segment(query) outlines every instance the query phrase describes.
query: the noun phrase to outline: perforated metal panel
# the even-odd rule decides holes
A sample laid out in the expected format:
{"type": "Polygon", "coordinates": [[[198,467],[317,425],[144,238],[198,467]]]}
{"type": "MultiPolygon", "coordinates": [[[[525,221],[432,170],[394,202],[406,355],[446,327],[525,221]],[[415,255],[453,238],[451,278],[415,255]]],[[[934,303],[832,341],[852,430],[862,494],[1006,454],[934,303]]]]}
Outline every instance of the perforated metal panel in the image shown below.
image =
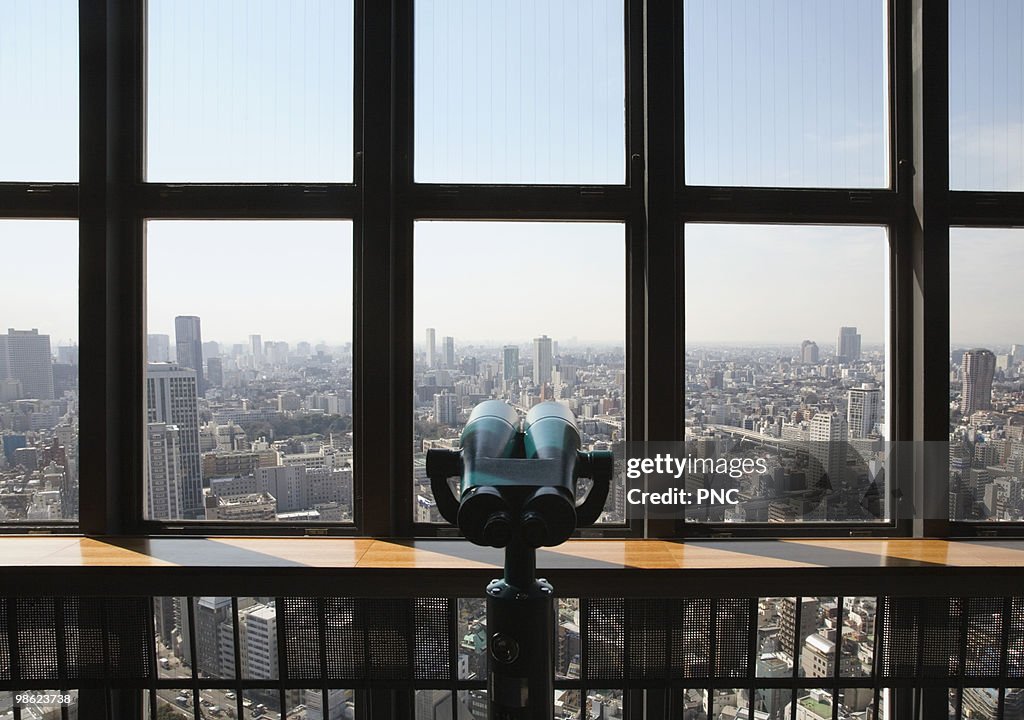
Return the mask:
{"type": "Polygon", "coordinates": [[[629,675],[631,679],[654,681],[666,679],[669,675],[670,643],[672,625],[679,622],[678,617],[673,618],[672,607],[674,603],[664,600],[640,600],[630,599],[626,605],[626,615],[628,622],[626,641],[629,675]]]}
{"type": "Polygon", "coordinates": [[[452,601],[444,598],[420,598],[413,601],[413,625],[415,629],[415,639],[413,673],[416,680],[449,680],[452,676],[449,649],[455,629],[452,620],[453,612],[452,601]]]}
{"type": "Polygon", "coordinates": [[[95,598],[65,598],[63,602],[64,641],[66,646],[67,668],[68,675],[73,678],[96,679],[104,677],[106,664],[104,651],[103,600],[95,598]]]}
{"type": "Polygon", "coordinates": [[[11,677],[10,652],[8,637],[8,621],[7,600],[4,598],[0,598],[0,680],[9,680],[11,677]]]}
{"type": "Polygon", "coordinates": [[[583,619],[584,625],[582,629],[584,657],[583,664],[585,679],[593,681],[607,680],[624,677],[624,662],[625,634],[624,601],[620,599],[603,599],[580,600],[585,609],[583,619]]]}
{"type": "Polygon", "coordinates": [[[357,608],[358,602],[351,598],[330,598],[325,601],[324,625],[326,648],[326,666],[327,674],[330,679],[363,679],[365,675],[366,660],[365,647],[365,634],[361,625],[357,608]]]}
{"type": "Polygon", "coordinates": [[[1011,599],[1011,607],[1009,616],[1007,620],[1008,625],[1007,648],[1007,675],[1011,678],[1024,678],[1024,598],[1016,597],[1011,599]]]}
{"type": "Polygon", "coordinates": [[[920,603],[921,643],[920,678],[945,678],[960,675],[962,661],[961,634],[963,616],[963,601],[959,598],[921,598],[920,603]]]}
{"type": "Polygon", "coordinates": [[[362,603],[366,635],[366,656],[369,660],[367,670],[368,676],[376,680],[406,680],[411,676],[410,667],[412,661],[411,640],[413,627],[411,601],[399,599],[366,601],[362,603]]]}
{"type": "Polygon", "coordinates": [[[719,599],[715,605],[715,675],[724,678],[735,678],[747,676],[750,659],[750,644],[749,639],[753,624],[750,612],[750,601],[746,599],[719,599]]]}
{"type": "Polygon", "coordinates": [[[681,677],[686,678],[710,677],[710,647],[712,612],[712,600],[707,598],[688,598],[681,601],[681,621],[678,641],[674,643],[673,654],[678,657],[678,665],[681,677]]]}
{"type": "Polygon", "coordinates": [[[312,598],[280,598],[280,620],[283,624],[283,632],[285,637],[287,670],[289,679],[294,680],[319,678],[322,670],[321,655],[321,635],[323,631],[322,615],[323,601],[312,598]]]}
{"type": "Polygon", "coordinates": [[[57,635],[55,613],[55,602],[53,598],[18,598],[14,602],[16,629],[16,641],[18,645],[18,668],[21,680],[41,680],[59,677],[57,635]]]}
{"type": "Polygon", "coordinates": [[[966,625],[966,634],[965,673],[970,676],[996,676],[1000,674],[1003,621],[1003,602],[1001,598],[971,598],[967,600],[966,625]]]}

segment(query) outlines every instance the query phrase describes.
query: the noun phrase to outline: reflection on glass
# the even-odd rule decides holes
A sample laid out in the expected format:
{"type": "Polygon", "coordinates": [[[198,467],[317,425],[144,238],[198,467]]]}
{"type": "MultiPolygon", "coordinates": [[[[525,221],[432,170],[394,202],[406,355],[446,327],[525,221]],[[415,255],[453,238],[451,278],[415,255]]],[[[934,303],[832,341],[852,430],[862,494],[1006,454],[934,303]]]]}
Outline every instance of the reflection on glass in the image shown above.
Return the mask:
{"type": "Polygon", "coordinates": [[[487,691],[482,689],[474,689],[472,690],[462,690],[458,691],[458,706],[456,710],[457,716],[461,720],[487,720],[489,714],[487,691]]]}
{"type": "Polygon", "coordinates": [[[1024,229],[955,228],[950,231],[950,448],[949,512],[951,519],[973,521],[1019,521],[1024,518],[1024,500],[1021,489],[1024,476],[1024,437],[1020,434],[1024,419],[1024,388],[1021,383],[1024,358],[1024,324],[1015,310],[1024,300],[1018,273],[1024,266],[1024,229]]]}
{"type": "Polygon", "coordinates": [[[560,0],[548,3],[523,3],[510,0],[479,2],[472,0],[418,0],[415,4],[415,179],[420,182],[521,183],[623,183],[625,179],[625,85],[624,12],[621,0],[560,0]]]}
{"type": "Polygon", "coordinates": [[[450,690],[432,689],[415,690],[415,696],[414,700],[415,708],[414,720],[449,720],[453,717],[452,694],[450,690]]]}
{"type": "Polygon", "coordinates": [[[62,220],[0,220],[0,247],[3,253],[3,273],[0,282],[0,523],[26,522],[47,523],[76,520],[79,512],[79,376],[78,315],[78,222],[62,220]]]}
{"type": "Polygon", "coordinates": [[[74,0],[6,0],[0,4],[0,94],[3,110],[0,114],[0,181],[23,181],[76,182],[79,174],[79,73],[78,2],[74,0]]]}
{"type": "Polygon", "coordinates": [[[352,522],[352,227],[350,222],[282,221],[152,221],[147,224],[147,399],[145,515],[149,519],[266,522],[352,522]],[[232,282],[225,281],[224,268],[232,268],[232,282]],[[312,266],[323,272],[310,276],[312,266]]]}
{"type": "Polygon", "coordinates": [[[795,187],[885,187],[889,185],[888,158],[887,3],[882,0],[835,0],[803,4],[782,0],[684,0],[685,175],[687,184],[795,187]]]}
{"type": "Polygon", "coordinates": [[[686,490],[738,490],[739,503],[691,504],[685,511],[688,519],[701,522],[876,522],[889,517],[885,467],[887,427],[888,243],[885,229],[876,227],[848,227],[687,224],[684,235],[685,396],[684,421],[688,456],[707,459],[746,458],[754,469],[738,477],[696,468],[686,474],[686,490]]]}
{"type": "Polygon", "coordinates": [[[1024,32],[1024,3],[1002,0],[949,0],[949,58],[950,188],[956,190],[1024,191],[1024,50],[1020,38],[1024,32]]]}
{"type": "MultiPolygon", "coordinates": [[[[620,450],[625,430],[625,286],[623,225],[610,223],[417,222],[415,230],[414,325],[417,338],[414,377],[414,521],[441,522],[426,475],[425,454],[429,448],[458,448],[461,431],[474,405],[486,399],[505,399],[523,415],[541,400],[558,400],[575,413],[585,450],[620,450]]],[[[626,514],[622,471],[618,473],[610,491],[602,522],[622,522],[626,514]]]]}
{"type": "Polygon", "coordinates": [[[231,0],[210,3],[199,0],[150,0],[147,12],[147,180],[161,182],[347,182],[352,180],[353,140],[354,13],[352,0],[306,0],[302,2],[231,0]]]}

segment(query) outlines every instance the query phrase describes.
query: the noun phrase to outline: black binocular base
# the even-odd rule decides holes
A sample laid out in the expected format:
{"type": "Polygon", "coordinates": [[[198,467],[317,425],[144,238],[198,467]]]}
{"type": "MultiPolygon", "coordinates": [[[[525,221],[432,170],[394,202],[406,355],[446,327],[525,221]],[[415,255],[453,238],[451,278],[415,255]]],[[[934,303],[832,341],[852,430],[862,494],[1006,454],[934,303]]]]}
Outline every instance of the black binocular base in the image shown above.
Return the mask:
{"type": "Polygon", "coordinates": [[[554,589],[545,579],[535,579],[535,549],[511,544],[506,550],[505,578],[491,581],[487,588],[488,676],[489,720],[546,720],[553,717],[554,671],[553,653],[554,633],[554,589]]]}

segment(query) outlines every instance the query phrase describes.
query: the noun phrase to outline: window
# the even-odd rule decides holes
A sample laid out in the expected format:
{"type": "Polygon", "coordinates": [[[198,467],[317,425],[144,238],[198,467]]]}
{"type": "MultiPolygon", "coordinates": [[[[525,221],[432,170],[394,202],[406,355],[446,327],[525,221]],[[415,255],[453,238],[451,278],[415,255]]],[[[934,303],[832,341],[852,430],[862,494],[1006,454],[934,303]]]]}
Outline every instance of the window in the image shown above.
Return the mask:
{"type": "Polygon", "coordinates": [[[1018,39],[1024,31],[1024,7],[1019,3],[1002,0],[950,0],[949,72],[950,172],[950,187],[957,190],[1024,191],[1024,51],[1018,39]]]}
{"type": "Polygon", "coordinates": [[[78,179],[79,112],[78,39],[78,3],[73,0],[7,0],[0,5],[0,95],[4,109],[0,118],[0,181],[73,182],[78,179]]]}
{"type": "Polygon", "coordinates": [[[0,220],[0,245],[3,249],[4,269],[0,290],[0,477],[0,523],[41,524],[72,522],[78,518],[79,492],[79,436],[78,255],[77,222],[64,220],[0,220]]]}
{"type": "Polygon", "coordinates": [[[352,331],[352,252],[351,223],[323,221],[150,221],[147,226],[147,320],[145,516],[153,520],[351,522],[353,518],[352,331]]]}
{"type": "Polygon", "coordinates": [[[623,3],[613,0],[559,0],[553,3],[521,3],[514,0],[480,3],[469,0],[417,0],[415,7],[415,180],[444,183],[621,184],[625,181],[625,75],[623,3]]]}
{"type": "Polygon", "coordinates": [[[210,4],[196,0],[148,0],[147,56],[147,179],[160,182],[351,182],[353,175],[353,1],[305,0],[299,3],[279,1],[259,3],[237,0],[210,4]]]}
{"type": "Polygon", "coordinates": [[[888,4],[882,0],[837,1],[802,3],[785,0],[685,0],[683,47],[685,107],[685,173],[687,184],[783,187],[889,187],[889,73],[887,42],[888,4]]]}
{"type": "MultiPolygon", "coordinates": [[[[736,481],[742,500],[736,507],[695,505],[686,510],[693,521],[744,522],[884,521],[888,514],[886,484],[882,463],[886,455],[887,424],[888,296],[887,288],[889,248],[884,228],[765,225],[689,224],[685,228],[684,253],[686,365],[685,376],[685,419],[687,447],[700,457],[744,456],[766,460],[767,472],[757,470],[736,481]]],[[[695,488],[719,481],[717,474],[700,472],[687,474],[686,485],[695,488]]]]}
{"type": "MultiPolygon", "coordinates": [[[[502,399],[513,405],[522,416],[539,401],[554,400],[565,404],[577,417],[585,450],[619,448],[625,437],[625,318],[624,227],[615,223],[420,222],[415,227],[414,329],[417,335],[414,383],[414,510],[417,522],[441,522],[425,472],[425,453],[430,447],[459,448],[459,436],[474,405],[486,399],[502,399]]],[[[626,517],[622,487],[619,483],[609,495],[603,521],[622,523],[626,517]]]]}

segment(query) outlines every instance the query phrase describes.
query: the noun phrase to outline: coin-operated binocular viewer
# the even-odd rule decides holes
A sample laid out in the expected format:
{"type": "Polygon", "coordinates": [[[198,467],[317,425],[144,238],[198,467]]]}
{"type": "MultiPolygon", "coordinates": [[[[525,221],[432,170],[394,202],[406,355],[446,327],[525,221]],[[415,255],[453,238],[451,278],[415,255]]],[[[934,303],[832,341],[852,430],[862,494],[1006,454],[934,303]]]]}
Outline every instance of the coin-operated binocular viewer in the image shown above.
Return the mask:
{"type": "Polygon", "coordinates": [[[545,719],[553,716],[554,670],[553,656],[554,594],[552,584],[536,577],[536,547],[561,545],[577,527],[595,524],[603,508],[614,469],[612,452],[581,452],[581,438],[572,413],[558,402],[545,402],[531,408],[520,432],[518,413],[504,401],[492,400],[476,405],[463,431],[460,451],[429,450],[425,465],[439,513],[475,544],[505,549],[504,578],[494,580],[487,586],[488,660],[488,688],[491,720],[545,719]],[[576,503],[578,481],[590,478],[594,484],[581,504],[576,503]],[[447,480],[460,477],[460,498],[455,497],[447,480]]]}

